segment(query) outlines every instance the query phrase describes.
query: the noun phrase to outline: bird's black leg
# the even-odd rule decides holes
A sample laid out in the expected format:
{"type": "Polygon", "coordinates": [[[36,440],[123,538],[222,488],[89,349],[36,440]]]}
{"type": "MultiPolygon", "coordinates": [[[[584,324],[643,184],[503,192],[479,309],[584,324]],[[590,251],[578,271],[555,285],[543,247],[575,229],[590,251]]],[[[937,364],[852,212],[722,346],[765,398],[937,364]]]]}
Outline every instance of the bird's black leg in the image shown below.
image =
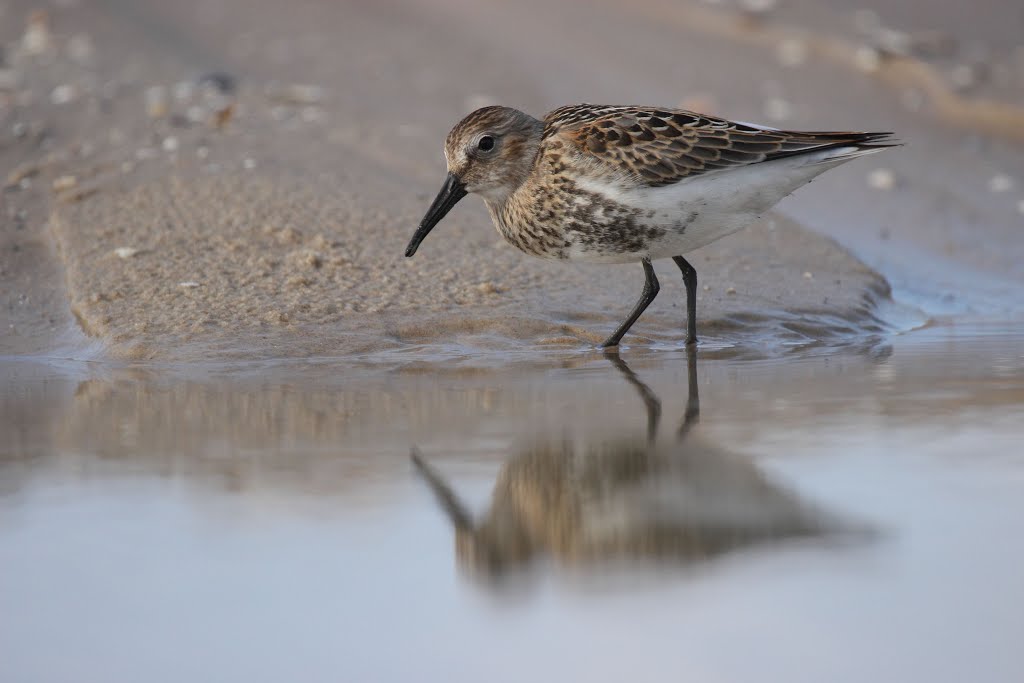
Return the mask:
{"type": "Polygon", "coordinates": [[[628,317],[619,327],[601,346],[605,348],[619,345],[620,340],[658,294],[660,287],[649,258],[643,258],[642,263],[646,278],[642,294],[628,317]]]}
{"type": "Polygon", "coordinates": [[[673,260],[681,270],[687,296],[687,329],[685,343],[689,345],[697,344],[696,325],[696,302],[697,276],[695,268],[682,256],[673,256],[673,260]]]}

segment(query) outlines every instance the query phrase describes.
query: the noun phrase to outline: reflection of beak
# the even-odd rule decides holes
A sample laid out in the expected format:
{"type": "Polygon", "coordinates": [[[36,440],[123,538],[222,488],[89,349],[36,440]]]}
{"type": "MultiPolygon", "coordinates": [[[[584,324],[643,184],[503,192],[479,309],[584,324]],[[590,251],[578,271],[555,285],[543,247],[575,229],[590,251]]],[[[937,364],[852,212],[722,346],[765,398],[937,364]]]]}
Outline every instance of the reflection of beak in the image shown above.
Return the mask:
{"type": "Polygon", "coordinates": [[[468,193],[463,182],[455,175],[449,172],[446,181],[425,215],[405,251],[405,257],[412,257],[416,252],[420,243],[435,226],[450,210],[455,204],[468,193]]]}
{"type": "Polygon", "coordinates": [[[451,520],[457,532],[465,532],[472,533],[473,527],[471,516],[453,491],[441,477],[422,457],[417,448],[412,449],[411,458],[418,470],[430,486],[439,502],[451,520]]]}

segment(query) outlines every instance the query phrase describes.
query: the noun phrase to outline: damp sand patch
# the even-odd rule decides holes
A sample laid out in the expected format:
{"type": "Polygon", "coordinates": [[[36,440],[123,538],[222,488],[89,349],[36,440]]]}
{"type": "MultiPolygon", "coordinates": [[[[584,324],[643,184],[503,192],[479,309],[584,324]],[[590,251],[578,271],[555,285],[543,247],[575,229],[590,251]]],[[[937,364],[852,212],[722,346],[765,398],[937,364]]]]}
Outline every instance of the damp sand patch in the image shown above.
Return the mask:
{"type": "MultiPolygon", "coordinates": [[[[466,353],[520,349],[525,345],[561,349],[594,346],[627,314],[643,283],[639,266],[586,266],[538,261],[502,244],[491,226],[471,211],[454,218],[414,260],[402,256],[412,225],[404,207],[393,215],[357,194],[323,190],[296,181],[227,175],[218,177],[174,178],[129,190],[105,192],[55,209],[51,227],[65,267],[71,308],[85,333],[102,341],[113,357],[186,361],[235,358],[348,357],[442,352],[454,348],[466,353]]],[[[699,275],[698,329],[706,339],[734,339],[762,348],[799,342],[836,342],[885,332],[877,304],[890,296],[885,280],[831,240],[776,216],[690,255],[699,275]]],[[[663,289],[624,344],[682,344],[685,310],[683,285],[673,265],[656,264],[663,289]]]]}

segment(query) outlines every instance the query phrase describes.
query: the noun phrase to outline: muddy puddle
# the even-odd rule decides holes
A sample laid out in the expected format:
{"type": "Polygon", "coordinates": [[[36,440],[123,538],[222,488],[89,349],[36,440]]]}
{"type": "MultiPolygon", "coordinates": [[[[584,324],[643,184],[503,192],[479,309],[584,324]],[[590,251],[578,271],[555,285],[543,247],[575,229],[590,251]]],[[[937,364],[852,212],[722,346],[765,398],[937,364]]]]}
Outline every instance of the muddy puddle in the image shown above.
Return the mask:
{"type": "Polygon", "coordinates": [[[9,681],[129,680],[560,680],[663,680],[667,677],[708,680],[1014,680],[1024,674],[1019,653],[1024,467],[1024,329],[993,325],[967,328],[930,327],[858,347],[763,358],[723,351],[638,350],[608,357],[597,351],[534,355],[532,361],[496,367],[415,364],[346,372],[334,361],[192,367],[23,359],[3,362],[4,441],[0,449],[0,672],[9,681]]]}

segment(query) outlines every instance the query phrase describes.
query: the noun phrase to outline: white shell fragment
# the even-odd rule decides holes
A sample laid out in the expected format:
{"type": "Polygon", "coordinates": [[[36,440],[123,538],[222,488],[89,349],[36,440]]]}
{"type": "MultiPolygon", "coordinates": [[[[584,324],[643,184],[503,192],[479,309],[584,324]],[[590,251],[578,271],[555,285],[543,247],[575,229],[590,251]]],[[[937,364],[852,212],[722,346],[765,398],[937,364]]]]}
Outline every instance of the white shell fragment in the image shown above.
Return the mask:
{"type": "Polygon", "coordinates": [[[867,177],[867,184],[873,189],[884,191],[889,191],[895,188],[896,182],[895,175],[891,169],[881,168],[870,172],[867,177]]]}
{"type": "Polygon", "coordinates": [[[988,188],[991,193],[1001,193],[1010,191],[1015,185],[1013,178],[1005,174],[997,174],[990,179],[988,183],[988,188]]]}

